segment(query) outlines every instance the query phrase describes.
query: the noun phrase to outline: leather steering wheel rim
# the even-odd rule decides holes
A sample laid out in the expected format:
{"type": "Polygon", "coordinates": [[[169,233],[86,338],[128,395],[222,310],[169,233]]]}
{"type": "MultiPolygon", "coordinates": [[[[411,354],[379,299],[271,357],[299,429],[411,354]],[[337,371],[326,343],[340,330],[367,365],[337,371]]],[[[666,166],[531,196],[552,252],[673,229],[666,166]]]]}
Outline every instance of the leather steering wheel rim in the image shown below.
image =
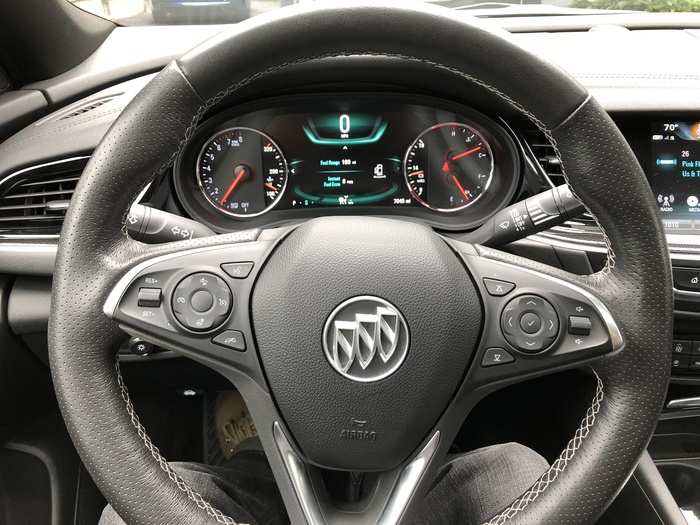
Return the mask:
{"type": "MultiPolygon", "coordinates": [[[[139,423],[115,365],[115,351],[123,334],[115,322],[104,315],[102,306],[115,283],[134,263],[179,249],[182,243],[148,247],[126,237],[123,226],[126,213],[143,186],[167,169],[203,114],[221,101],[250,91],[267,79],[297,68],[332,62],[342,74],[342,58],[363,56],[415,65],[449,77],[463,87],[479,91],[520,112],[544,132],[555,145],[569,184],[599,223],[609,242],[609,259],[602,273],[578,278],[550,268],[548,274],[574,281],[606,301],[624,337],[625,347],[592,365],[599,380],[595,397],[577,432],[550,470],[528,491],[489,523],[590,523],[600,515],[627,479],[652,435],[665,395],[670,373],[668,351],[672,330],[672,280],[664,234],[648,184],[628,144],[602,108],[573,79],[473,20],[457,19],[451,11],[428,6],[404,7],[374,4],[306,9],[286,9],[242,23],[171,63],[130,103],[98,146],[80,180],[64,222],[55,269],[49,335],[51,369],[61,411],[80,456],[101,490],[126,522],[140,524],[231,522],[173,474],[139,423]]],[[[206,246],[245,240],[245,232],[192,241],[187,246],[206,246]]],[[[544,270],[541,265],[478,247],[483,256],[544,270]]]]}

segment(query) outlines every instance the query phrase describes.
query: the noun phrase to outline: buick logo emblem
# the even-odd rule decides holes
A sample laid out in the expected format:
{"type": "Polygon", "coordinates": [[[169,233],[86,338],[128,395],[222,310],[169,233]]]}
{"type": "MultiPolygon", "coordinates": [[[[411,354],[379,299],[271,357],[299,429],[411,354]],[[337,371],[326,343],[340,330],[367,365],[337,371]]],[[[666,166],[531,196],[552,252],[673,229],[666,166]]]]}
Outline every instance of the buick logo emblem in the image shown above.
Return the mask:
{"type": "Polygon", "coordinates": [[[325,323],[323,334],[323,346],[326,357],[333,368],[342,375],[355,381],[368,382],[380,380],[394,373],[403,362],[407,354],[409,345],[409,332],[405,319],[398,309],[390,303],[380,298],[371,296],[359,296],[347,300],[334,309],[325,323]]]}

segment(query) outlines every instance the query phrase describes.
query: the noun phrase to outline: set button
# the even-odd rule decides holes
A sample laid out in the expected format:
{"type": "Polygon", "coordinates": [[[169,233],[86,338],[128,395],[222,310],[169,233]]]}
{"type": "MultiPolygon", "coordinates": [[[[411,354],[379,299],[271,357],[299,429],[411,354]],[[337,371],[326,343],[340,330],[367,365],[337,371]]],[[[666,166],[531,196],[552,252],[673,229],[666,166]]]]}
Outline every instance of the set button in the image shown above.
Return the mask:
{"type": "Polygon", "coordinates": [[[137,303],[139,307],[144,307],[155,308],[160,307],[161,303],[162,293],[161,288],[142,287],[138,290],[137,303]]]}
{"type": "Polygon", "coordinates": [[[501,317],[501,328],[506,340],[518,350],[528,353],[537,353],[550,346],[558,336],[559,330],[559,319],[556,311],[552,305],[542,297],[534,295],[523,295],[510,300],[503,310],[501,317]]]}
{"type": "Polygon", "coordinates": [[[220,326],[224,322],[232,308],[232,293],[224,280],[214,274],[200,271],[185,278],[176,286],[172,298],[172,309],[177,320],[185,327],[191,330],[200,332],[207,331],[220,326]]]}

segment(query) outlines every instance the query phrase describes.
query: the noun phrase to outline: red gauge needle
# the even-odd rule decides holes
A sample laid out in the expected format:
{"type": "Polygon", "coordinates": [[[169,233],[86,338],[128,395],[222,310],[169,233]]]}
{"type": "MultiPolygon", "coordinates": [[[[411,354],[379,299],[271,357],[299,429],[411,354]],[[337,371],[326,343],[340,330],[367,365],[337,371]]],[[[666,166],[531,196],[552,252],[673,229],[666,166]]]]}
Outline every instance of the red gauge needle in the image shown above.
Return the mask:
{"type": "Polygon", "coordinates": [[[247,170],[244,168],[242,168],[232,182],[218,203],[223,206],[228,199],[235,190],[237,186],[247,173],[247,170]]]}
{"type": "Polygon", "coordinates": [[[467,150],[461,152],[450,157],[451,162],[452,161],[456,161],[466,157],[481,150],[481,146],[477,146],[477,147],[467,150]]]}
{"type": "Polygon", "coordinates": [[[452,179],[455,184],[458,188],[465,198],[467,200],[469,200],[471,195],[470,192],[466,191],[463,187],[458,179],[455,175],[452,175],[452,179]]]}
{"type": "Polygon", "coordinates": [[[267,183],[267,181],[264,185],[265,187],[274,192],[276,192],[279,190],[275,186],[270,183],[267,183]]]}

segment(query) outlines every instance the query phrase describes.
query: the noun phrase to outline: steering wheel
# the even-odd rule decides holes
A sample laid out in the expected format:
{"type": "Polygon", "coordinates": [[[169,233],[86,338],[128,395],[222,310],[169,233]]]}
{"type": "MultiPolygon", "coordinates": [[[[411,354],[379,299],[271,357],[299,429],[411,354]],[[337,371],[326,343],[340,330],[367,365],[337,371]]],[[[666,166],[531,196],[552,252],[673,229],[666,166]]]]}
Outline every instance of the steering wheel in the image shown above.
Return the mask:
{"type": "Polygon", "coordinates": [[[625,482],[652,435],[668,384],[672,313],[671,274],[665,239],[650,188],[626,141],[601,107],[570,77],[478,23],[438,7],[373,4],[285,9],[245,22],[199,46],[161,71],[122,113],[98,146],[80,180],[63,225],[55,271],[49,338],[51,368],[58,400],[72,439],[89,472],[115,510],[130,524],[236,523],[204,499],[167,464],[136,415],[115,356],[125,331],[177,351],[222,373],[241,392],[252,414],[292,523],[401,523],[429,488],[468,412],[487,394],[523,379],[588,365],[597,383],[592,401],[566,448],[535,484],[488,523],[591,523],[600,515],[625,482]],[[378,81],[486,101],[515,110],[543,131],[554,145],[571,188],[594,216],[608,239],[609,257],[604,270],[591,276],[578,276],[502,252],[449,239],[417,223],[370,217],[327,217],[284,228],[247,231],[161,245],[145,245],[128,238],[123,225],[130,206],[144,186],[169,167],[203,115],[220,104],[232,104],[282,86],[291,90],[317,85],[374,83],[378,81]],[[361,506],[350,509],[338,507],[324,489],[317,467],[376,473],[376,486],[361,506]],[[540,340],[530,334],[519,320],[528,311],[541,318],[540,340]],[[225,263],[248,262],[249,276],[235,279],[221,269],[225,263]],[[139,306],[140,288],[160,289],[157,306],[139,306]],[[489,278],[516,285],[504,294],[489,287],[489,278]],[[198,292],[209,310],[205,317],[191,298],[198,292]]]}

